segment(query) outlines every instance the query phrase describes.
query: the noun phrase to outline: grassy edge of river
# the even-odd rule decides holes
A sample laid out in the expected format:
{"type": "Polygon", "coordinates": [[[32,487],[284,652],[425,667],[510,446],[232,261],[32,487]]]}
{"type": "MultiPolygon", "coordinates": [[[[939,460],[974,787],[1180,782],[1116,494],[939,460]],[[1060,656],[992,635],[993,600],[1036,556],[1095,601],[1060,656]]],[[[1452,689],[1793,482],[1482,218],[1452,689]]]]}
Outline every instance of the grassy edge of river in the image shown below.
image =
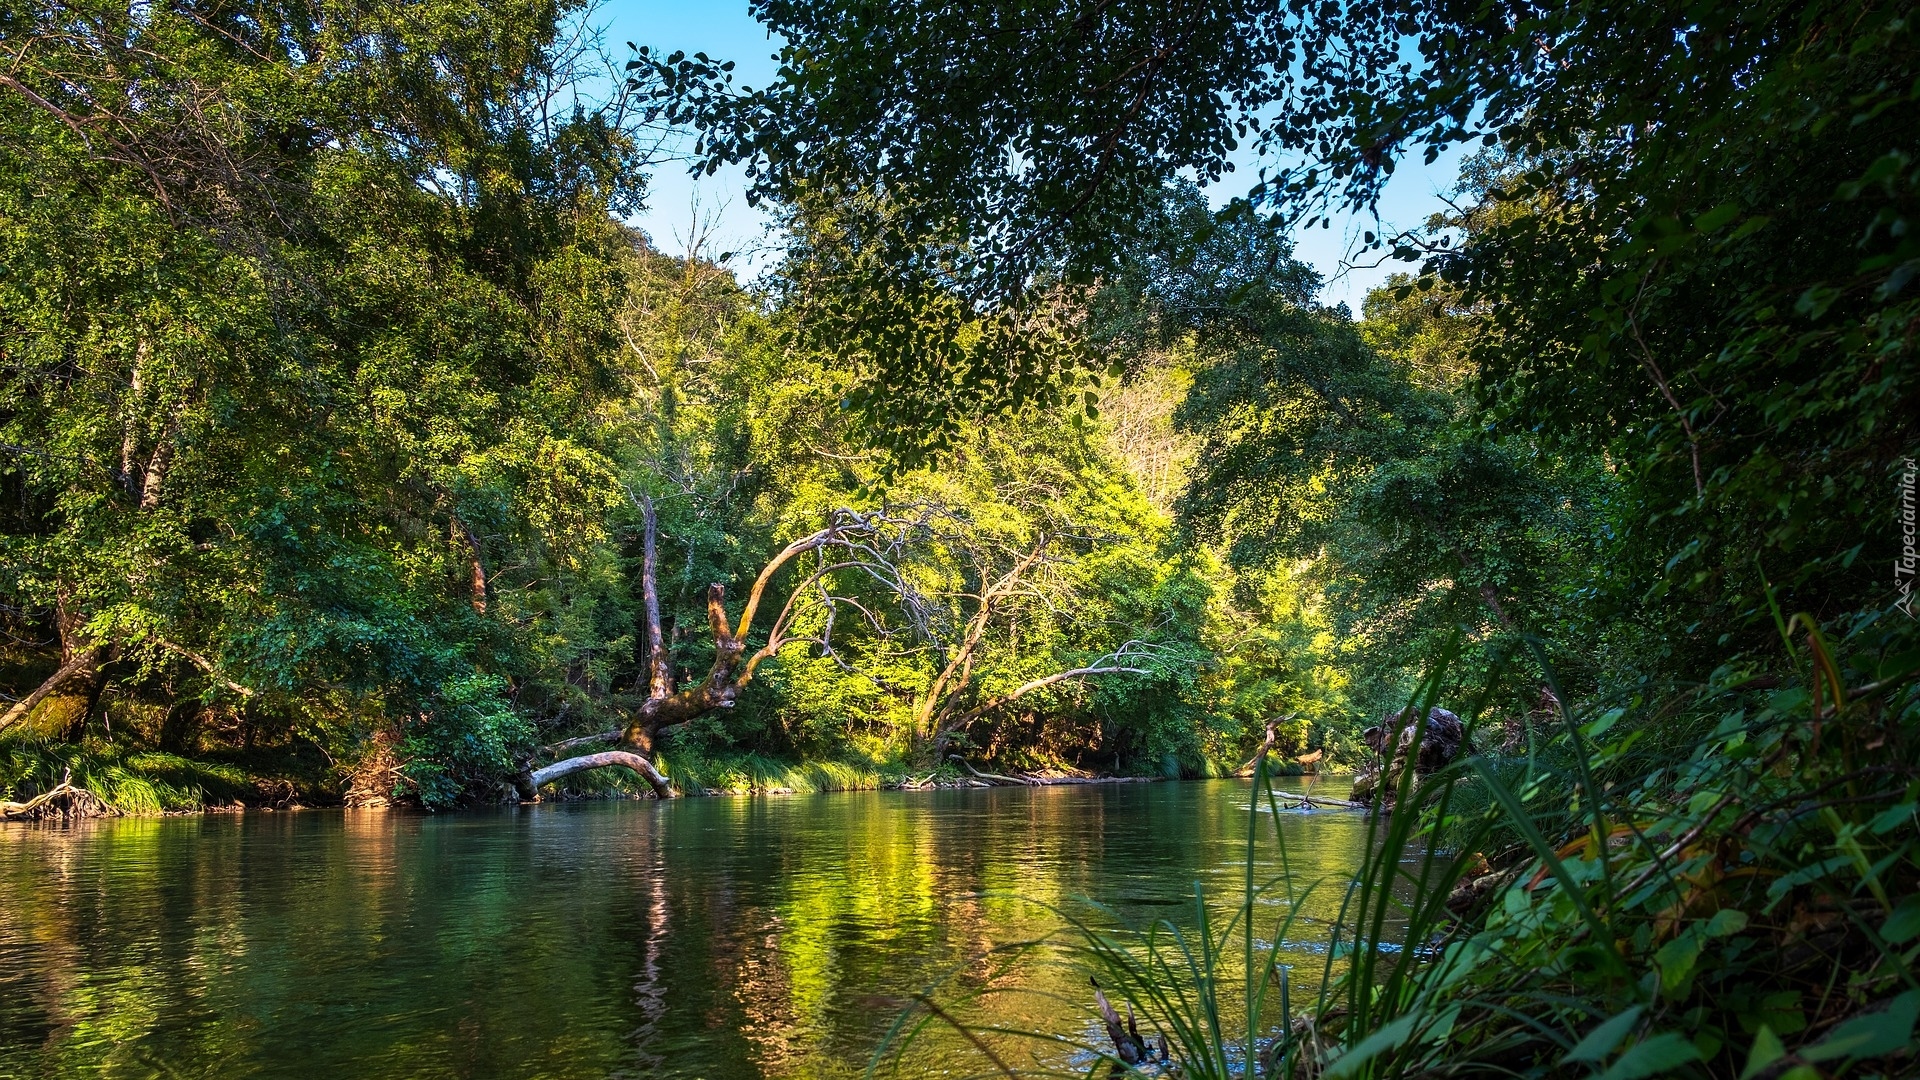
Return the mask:
{"type": "MultiPolygon", "coordinates": [[[[357,800],[347,797],[353,779],[310,744],[190,755],[91,739],[79,745],[15,738],[0,741],[0,799],[9,821],[24,818],[29,805],[67,785],[85,794],[76,803],[66,799],[48,809],[49,814],[78,807],[83,812],[131,816],[338,807],[344,805],[407,805],[404,790],[357,800]]],[[[959,760],[935,768],[824,759],[787,760],[751,752],[708,756],[664,754],[661,764],[683,796],[800,794],[868,790],[924,790],[1005,785],[1151,781],[1176,778],[1165,773],[1101,774],[1056,768],[1003,774],[959,760]]],[[[647,784],[617,768],[576,774],[542,796],[548,800],[651,798],[647,784]]],[[[1228,776],[1228,770],[1208,762],[1204,776],[1228,776]]],[[[504,789],[500,801],[513,801],[504,789]]]]}

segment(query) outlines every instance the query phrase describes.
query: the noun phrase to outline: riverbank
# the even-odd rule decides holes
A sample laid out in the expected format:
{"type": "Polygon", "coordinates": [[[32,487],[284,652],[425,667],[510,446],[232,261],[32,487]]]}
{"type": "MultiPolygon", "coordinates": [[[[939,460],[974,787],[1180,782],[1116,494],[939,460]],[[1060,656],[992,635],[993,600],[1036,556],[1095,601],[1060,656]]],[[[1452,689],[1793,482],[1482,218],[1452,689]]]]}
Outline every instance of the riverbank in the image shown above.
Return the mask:
{"type": "MultiPolygon", "coordinates": [[[[0,743],[0,821],[50,816],[157,816],[409,804],[404,792],[389,798],[349,798],[339,769],[316,750],[292,746],[193,756],[91,740],[75,746],[16,740],[0,743]]],[[[839,761],[786,761],[753,753],[706,759],[666,754],[661,764],[682,796],[778,795],[883,790],[959,790],[998,787],[1136,784],[1176,778],[1162,774],[1110,774],[1056,767],[1027,771],[955,759],[938,768],[911,770],[899,766],[839,761]]],[[[542,802],[653,798],[646,784],[616,768],[570,776],[565,784],[542,791],[542,802]]],[[[469,805],[491,805],[476,798],[469,805]]]]}

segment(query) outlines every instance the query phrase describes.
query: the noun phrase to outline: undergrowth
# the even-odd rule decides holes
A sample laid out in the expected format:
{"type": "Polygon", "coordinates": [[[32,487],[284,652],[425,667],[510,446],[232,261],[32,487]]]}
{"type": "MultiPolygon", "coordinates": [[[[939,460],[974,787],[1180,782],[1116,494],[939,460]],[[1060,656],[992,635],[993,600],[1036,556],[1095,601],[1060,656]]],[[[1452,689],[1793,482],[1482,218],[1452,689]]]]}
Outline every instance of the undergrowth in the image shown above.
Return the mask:
{"type": "MultiPolygon", "coordinates": [[[[874,790],[898,785],[908,777],[904,770],[830,760],[794,762],[757,753],[713,754],[671,750],[658,755],[657,764],[683,794],[815,793],[837,791],[874,790]]],[[[569,776],[563,786],[564,794],[576,797],[641,797],[650,793],[645,781],[623,769],[597,769],[569,776]]]]}
{"type": "Polygon", "coordinates": [[[324,784],[323,762],[308,762],[299,754],[274,753],[269,760],[247,760],[243,754],[191,758],[175,753],[92,738],[78,743],[27,738],[0,739],[0,799],[19,803],[68,781],[89,791],[113,812],[132,816],[190,812],[238,803],[253,806],[324,802],[334,795],[324,784]]]}

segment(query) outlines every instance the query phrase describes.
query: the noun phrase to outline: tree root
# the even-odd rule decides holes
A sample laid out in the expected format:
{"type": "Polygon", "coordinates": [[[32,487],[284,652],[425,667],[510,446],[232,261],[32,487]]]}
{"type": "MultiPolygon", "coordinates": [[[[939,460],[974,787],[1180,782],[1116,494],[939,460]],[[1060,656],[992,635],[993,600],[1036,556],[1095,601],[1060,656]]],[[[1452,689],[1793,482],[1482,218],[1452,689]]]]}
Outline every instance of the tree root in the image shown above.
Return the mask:
{"type": "Polygon", "coordinates": [[[36,820],[57,816],[63,819],[112,815],[114,810],[90,790],[70,784],[70,778],[49,791],[24,802],[0,802],[0,819],[25,819],[36,820]]]}

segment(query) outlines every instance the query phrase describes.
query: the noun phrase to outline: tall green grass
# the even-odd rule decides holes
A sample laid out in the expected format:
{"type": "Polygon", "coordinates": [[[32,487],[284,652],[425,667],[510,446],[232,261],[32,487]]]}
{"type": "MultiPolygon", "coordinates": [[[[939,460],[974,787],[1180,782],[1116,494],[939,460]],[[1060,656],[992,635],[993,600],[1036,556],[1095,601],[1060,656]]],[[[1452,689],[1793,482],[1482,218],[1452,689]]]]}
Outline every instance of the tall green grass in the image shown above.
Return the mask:
{"type": "Polygon", "coordinates": [[[0,742],[0,796],[17,802],[53,788],[66,779],[94,794],[111,812],[128,815],[153,815],[201,810],[210,802],[225,803],[259,793],[246,771],[235,764],[190,759],[174,754],[94,742],[73,744],[17,738],[0,742]]]}

